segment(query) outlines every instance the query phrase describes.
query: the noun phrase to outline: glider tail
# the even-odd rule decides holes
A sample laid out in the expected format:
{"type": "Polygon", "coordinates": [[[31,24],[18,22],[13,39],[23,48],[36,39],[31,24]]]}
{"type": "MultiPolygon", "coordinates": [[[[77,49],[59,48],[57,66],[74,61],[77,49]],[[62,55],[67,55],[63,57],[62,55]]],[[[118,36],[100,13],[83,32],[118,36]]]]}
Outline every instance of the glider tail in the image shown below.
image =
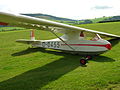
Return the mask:
{"type": "Polygon", "coordinates": [[[28,39],[21,39],[15,41],[17,42],[26,44],[30,44],[39,43],[40,41],[35,40],[34,30],[31,30],[30,37],[29,41],[28,39]]]}

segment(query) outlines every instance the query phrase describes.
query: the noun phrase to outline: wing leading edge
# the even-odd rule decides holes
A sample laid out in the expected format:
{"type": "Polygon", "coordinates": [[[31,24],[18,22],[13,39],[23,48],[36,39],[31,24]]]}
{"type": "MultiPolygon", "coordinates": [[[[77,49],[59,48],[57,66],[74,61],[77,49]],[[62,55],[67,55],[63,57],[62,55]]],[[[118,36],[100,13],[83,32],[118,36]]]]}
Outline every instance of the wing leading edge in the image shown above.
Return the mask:
{"type": "Polygon", "coordinates": [[[92,33],[103,35],[109,37],[111,37],[120,38],[120,36],[116,35],[103,32],[101,32],[97,31],[84,28],[74,26],[61,23],[56,22],[43,19],[39,18],[35,18],[33,17],[27,16],[16,14],[7,13],[3,12],[0,12],[0,21],[1,23],[5,23],[7,25],[12,26],[16,26],[21,27],[34,29],[47,30],[49,31],[52,30],[62,33],[76,32],[79,31],[77,32],[83,31],[87,32],[92,33]]]}

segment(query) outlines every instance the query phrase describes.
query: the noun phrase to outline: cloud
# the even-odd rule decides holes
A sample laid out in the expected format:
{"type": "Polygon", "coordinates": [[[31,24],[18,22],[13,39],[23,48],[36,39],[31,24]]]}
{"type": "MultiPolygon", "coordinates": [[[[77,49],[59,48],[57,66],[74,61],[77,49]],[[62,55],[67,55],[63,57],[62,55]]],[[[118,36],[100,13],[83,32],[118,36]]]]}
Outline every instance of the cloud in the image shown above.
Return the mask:
{"type": "Polygon", "coordinates": [[[101,10],[106,9],[110,9],[114,7],[106,6],[96,6],[91,9],[101,9],[99,10],[103,9],[101,10]]]}

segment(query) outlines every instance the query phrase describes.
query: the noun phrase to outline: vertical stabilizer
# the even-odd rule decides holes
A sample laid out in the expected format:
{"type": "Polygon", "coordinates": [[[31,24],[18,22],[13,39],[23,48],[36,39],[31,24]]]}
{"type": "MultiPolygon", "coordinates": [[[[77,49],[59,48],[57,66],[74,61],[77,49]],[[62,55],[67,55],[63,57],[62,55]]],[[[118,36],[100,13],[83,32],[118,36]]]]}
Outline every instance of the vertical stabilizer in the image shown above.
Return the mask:
{"type": "Polygon", "coordinates": [[[31,40],[35,40],[34,31],[33,29],[31,32],[30,38],[31,36],[31,40]]]}

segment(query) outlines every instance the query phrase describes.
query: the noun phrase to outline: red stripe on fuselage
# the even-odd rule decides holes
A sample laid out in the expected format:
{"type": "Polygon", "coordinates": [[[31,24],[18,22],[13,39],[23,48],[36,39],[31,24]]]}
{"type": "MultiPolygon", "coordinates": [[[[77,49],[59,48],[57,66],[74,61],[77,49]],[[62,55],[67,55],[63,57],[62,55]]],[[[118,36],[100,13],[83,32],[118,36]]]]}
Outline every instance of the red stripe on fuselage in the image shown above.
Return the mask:
{"type": "MultiPolygon", "coordinates": [[[[94,44],[69,44],[67,45],[74,46],[93,46],[104,47],[110,50],[111,48],[111,44],[102,45],[94,44]]],[[[65,45],[67,44],[63,44],[61,45],[65,45]]]]}

